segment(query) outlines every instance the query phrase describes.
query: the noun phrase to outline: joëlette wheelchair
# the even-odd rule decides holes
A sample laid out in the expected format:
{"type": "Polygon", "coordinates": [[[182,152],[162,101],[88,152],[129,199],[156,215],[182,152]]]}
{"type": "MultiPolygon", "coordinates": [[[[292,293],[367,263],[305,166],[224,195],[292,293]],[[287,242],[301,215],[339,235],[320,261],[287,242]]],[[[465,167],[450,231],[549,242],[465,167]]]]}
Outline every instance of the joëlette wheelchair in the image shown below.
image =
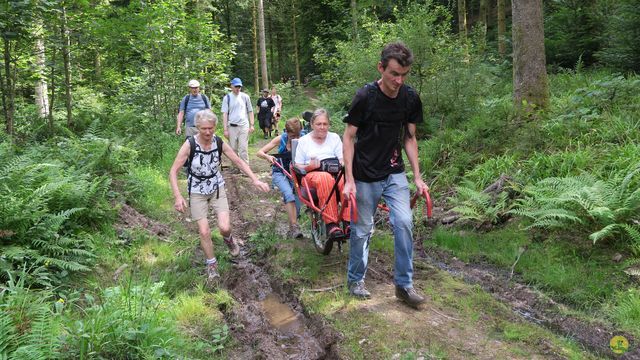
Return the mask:
{"type": "MultiPolygon", "coordinates": [[[[294,162],[292,160],[288,172],[277,160],[274,164],[279,167],[288,178],[292,180],[297,195],[302,203],[306,206],[310,219],[310,226],[311,234],[316,250],[325,255],[329,255],[335,242],[340,252],[342,251],[342,245],[347,241],[350,235],[348,229],[343,224],[341,216],[342,210],[346,203],[341,199],[343,195],[338,189],[339,182],[344,175],[344,170],[341,165],[339,169],[334,175],[335,181],[334,185],[325,203],[320,204],[317,195],[316,190],[310,186],[304,177],[304,172],[294,166],[294,162]],[[338,201],[338,217],[335,222],[342,227],[342,234],[338,236],[329,237],[326,231],[326,225],[322,216],[327,204],[331,201],[338,201]]],[[[352,222],[357,222],[358,215],[355,197],[351,195],[349,200],[352,222]]],[[[425,215],[430,218],[432,215],[432,204],[430,196],[428,192],[422,195],[425,199],[425,215]]],[[[411,209],[415,207],[421,194],[415,194],[411,200],[411,209]]],[[[298,139],[292,140],[292,156],[295,160],[295,153],[298,139]]],[[[378,208],[388,213],[390,210],[384,203],[380,203],[378,208]]]]}

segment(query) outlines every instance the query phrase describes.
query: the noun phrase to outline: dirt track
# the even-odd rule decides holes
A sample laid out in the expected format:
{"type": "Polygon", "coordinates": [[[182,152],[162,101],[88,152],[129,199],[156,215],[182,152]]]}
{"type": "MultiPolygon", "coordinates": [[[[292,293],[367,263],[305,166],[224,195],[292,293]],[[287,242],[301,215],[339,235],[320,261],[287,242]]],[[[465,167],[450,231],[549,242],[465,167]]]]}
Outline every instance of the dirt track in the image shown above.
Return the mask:
{"type": "MultiPolygon", "coordinates": [[[[506,306],[507,311],[480,311],[479,318],[469,319],[469,315],[432,297],[420,312],[409,309],[394,298],[392,281],[393,259],[386,254],[371,252],[367,284],[373,295],[370,300],[354,302],[349,309],[360,314],[373,314],[384,321],[403,341],[415,345],[417,358],[432,358],[428,351],[419,349],[446,345],[446,358],[459,359],[531,358],[558,359],[567,358],[566,352],[555,343],[544,339],[531,343],[519,343],[519,351],[514,351],[514,343],[495,337],[496,324],[530,322],[537,326],[545,326],[564,336],[573,338],[589,351],[583,353],[585,358],[592,358],[591,351],[598,357],[614,357],[608,347],[608,341],[615,332],[600,324],[587,324],[577,319],[562,317],[557,313],[557,304],[523,285],[515,283],[507,283],[499,273],[484,265],[465,264],[439,252],[426,253],[417,241],[415,283],[417,288],[438,293],[440,284],[457,282],[453,297],[463,297],[480,290],[464,285],[464,281],[479,285],[506,306]]],[[[330,318],[320,315],[308,315],[296,284],[284,284],[271,275],[273,266],[269,254],[258,254],[248,239],[259,227],[271,224],[275,232],[284,235],[283,210],[275,190],[269,195],[260,194],[250,185],[245,176],[226,168],[224,172],[232,211],[233,235],[245,240],[242,254],[231,270],[225,273],[221,285],[231,293],[239,305],[227,310],[225,315],[238,346],[228,353],[230,359],[323,359],[350,358],[355,355],[344,349],[343,343],[354,339],[346,339],[331,323],[351,314],[344,309],[336,311],[330,318]]],[[[344,254],[335,252],[322,260],[336,272],[345,274],[347,248],[344,254]]],[[[262,160],[252,159],[251,167],[265,182],[270,182],[268,165],[262,160]]],[[[367,340],[361,339],[364,358],[386,358],[379,354],[366,352],[367,340]]],[[[640,359],[638,350],[633,348],[620,359],[640,359]]],[[[311,239],[301,246],[312,246],[311,239]]],[[[331,291],[344,291],[341,287],[331,291]]]]}

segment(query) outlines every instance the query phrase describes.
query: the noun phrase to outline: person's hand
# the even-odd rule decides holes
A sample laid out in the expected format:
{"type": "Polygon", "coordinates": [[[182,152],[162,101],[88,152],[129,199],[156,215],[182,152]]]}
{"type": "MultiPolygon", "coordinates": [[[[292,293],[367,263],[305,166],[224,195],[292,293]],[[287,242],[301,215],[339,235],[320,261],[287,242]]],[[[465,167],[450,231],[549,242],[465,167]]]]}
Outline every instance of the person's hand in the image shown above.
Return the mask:
{"type": "Polygon", "coordinates": [[[345,181],[343,188],[343,199],[346,199],[346,201],[349,201],[351,197],[350,197],[352,194],[355,199],[356,191],[356,189],[355,182],[351,181],[345,181]]]}
{"type": "Polygon", "coordinates": [[[176,135],[179,135],[177,136],[181,135],[182,132],[181,127],[177,127],[175,131],[176,135]]]}
{"type": "Polygon", "coordinates": [[[229,139],[229,130],[227,129],[225,129],[223,133],[224,137],[228,139],[229,139]]]}
{"type": "Polygon", "coordinates": [[[253,184],[255,187],[264,192],[269,192],[270,189],[268,184],[265,183],[259,180],[255,180],[253,184]]]}
{"type": "Polygon", "coordinates": [[[254,126],[252,124],[249,128],[249,133],[253,133],[255,130],[254,126]]]}
{"type": "Polygon", "coordinates": [[[429,189],[428,185],[420,178],[416,178],[415,181],[416,188],[417,194],[420,194],[421,196],[425,196],[429,189]]]}
{"type": "Polygon", "coordinates": [[[312,157],[309,162],[310,169],[309,170],[309,171],[317,169],[320,167],[320,160],[314,157],[312,157]]]}
{"type": "Polygon", "coordinates": [[[267,156],[267,161],[272,164],[274,164],[276,162],[276,158],[274,156],[268,155],[267,156]]]}
{"type": "Polygon", "coordinates": [[[178,212],[183,213],[185,212],[187,208],[187,204],[185,199],[181,196],[180,196],[175,199],[174,207],[178,212]]]}

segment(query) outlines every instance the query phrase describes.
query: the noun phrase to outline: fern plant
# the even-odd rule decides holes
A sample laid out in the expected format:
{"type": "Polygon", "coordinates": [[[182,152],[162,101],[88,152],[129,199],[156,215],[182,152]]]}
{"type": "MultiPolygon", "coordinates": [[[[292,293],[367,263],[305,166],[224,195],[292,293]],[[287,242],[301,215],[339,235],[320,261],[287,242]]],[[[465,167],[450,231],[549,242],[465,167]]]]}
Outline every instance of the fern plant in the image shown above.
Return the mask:
{"type": "Polygon", "coordinates": [[[456,188],[457,195],[451,200],[455,205],[452,211],[459,214],[461,219],[471,221],[476,227],[480,227],[498,223],[504,216],[509,208],[508,193],[503,191],[496,195],[476,190],[471,182],[456,188]]]}
{"type": "MultiPolygon", "coordinates": [[[[61,332],[59,317],[53,310],[52,305],[53,294],[49,291],[32,291],[25,286],[27,276],[23,275],[16,278],[10,275],[6,286],[0,293],[0,359],[60,359],[61,342],[60,338],[61,332]]],[[[22,273],[26,272],[26,266],[23,266],[22,273]]]]}
{"type": "Polygon", "coordinates": [[[560,178],[548,178],[525,188],[525,198],[518,201],[511,213],[532,220],[528,228],[541,228],[567,230],[577,227],[590,234],[589,237],[594,243],[601,240],[618,236],[628,241],[631,248],[636,254],[640,254],[640,163],[626,171],[613,175],[609,180],[600,180],[588,175],[560,178]]]}

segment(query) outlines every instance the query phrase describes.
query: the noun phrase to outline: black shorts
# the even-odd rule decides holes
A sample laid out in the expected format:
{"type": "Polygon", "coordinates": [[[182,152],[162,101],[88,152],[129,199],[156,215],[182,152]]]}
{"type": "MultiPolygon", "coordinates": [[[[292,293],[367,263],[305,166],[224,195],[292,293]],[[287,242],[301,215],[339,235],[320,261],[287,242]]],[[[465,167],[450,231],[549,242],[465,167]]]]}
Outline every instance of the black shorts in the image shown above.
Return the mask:
{"type": "Polygon", "coordinates": [[[266,128],[271,126],[271,117],[272,113],[269,112],[268,114],[260,115],[259,113],[258,118],[260,128],[266,128]]]}

